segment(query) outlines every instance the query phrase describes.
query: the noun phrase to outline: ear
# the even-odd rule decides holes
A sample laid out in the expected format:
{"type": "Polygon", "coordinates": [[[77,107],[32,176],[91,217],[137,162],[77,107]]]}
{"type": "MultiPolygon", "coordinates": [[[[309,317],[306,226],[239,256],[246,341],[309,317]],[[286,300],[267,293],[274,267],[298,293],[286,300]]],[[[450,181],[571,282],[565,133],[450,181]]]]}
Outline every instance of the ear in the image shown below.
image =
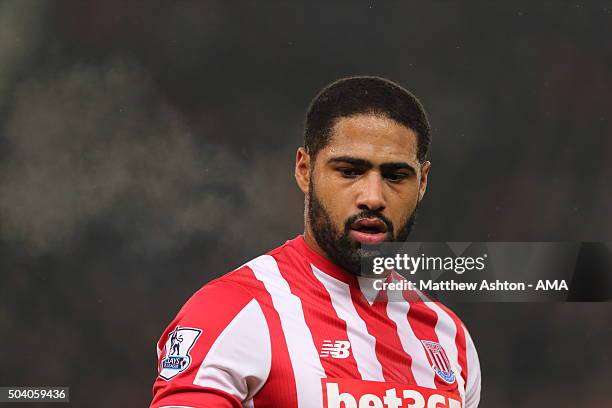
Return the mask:
{"type": "Polygon", "coordinates": [[[429,161],[425,161],[425,162],[421,164],[421,171],[419,189],[419,201],[421,201],[426,191],[428,180],[428,174],[431,167],[431,163],[429,161]]]}
{"type": "Polygon", "coordinates": [[[311,173],[310,175],[310,156],[307,152],[304,147],[299,147],[296,153],[295,174],[296,181],[299,187],[305,195],[307,194],[309,189],[311,173]]]}

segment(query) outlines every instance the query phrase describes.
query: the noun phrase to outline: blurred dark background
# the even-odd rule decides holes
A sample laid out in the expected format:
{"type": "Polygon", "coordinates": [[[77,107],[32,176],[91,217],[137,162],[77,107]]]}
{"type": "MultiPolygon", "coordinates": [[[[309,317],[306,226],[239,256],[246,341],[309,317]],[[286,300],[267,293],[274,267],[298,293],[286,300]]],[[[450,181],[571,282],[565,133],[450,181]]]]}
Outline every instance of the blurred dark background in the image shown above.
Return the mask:
{"type": "MultiPolygon", "coordinates": [[[[70,385],[73,407],[147,406],[156,372],[155,341],[181,305],[199,286],[302,232],[302,197],[294,182],[292,167],[307,104],[321,87],[340,76],[372,73],[394,79],[416,93],[428,109],[433,130],[431,183],[412,239],[422,241],[609,241],[612,163],[612,2],[604,2],[360,2],[339,1],[303,4],[263,1],[48,1],[4,0],[0,4],[0,385],[70,385]]],[[[462,304],[457,310],[473,333],[480,355],[483,374],[482,407],[611,406],[612,303],[552,303],[548,304],[462,304]]]]}

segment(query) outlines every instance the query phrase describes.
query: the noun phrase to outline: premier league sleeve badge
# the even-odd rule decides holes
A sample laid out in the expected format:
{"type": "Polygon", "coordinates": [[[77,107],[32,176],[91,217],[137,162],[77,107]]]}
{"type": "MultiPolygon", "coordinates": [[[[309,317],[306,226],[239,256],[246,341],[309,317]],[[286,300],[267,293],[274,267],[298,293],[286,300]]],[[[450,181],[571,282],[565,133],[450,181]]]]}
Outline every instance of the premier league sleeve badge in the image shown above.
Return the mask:
{"type": "Polygon", "coordinates": [[[169,380],[187,369],[191,365],[191,360],[190,352],[202,332],[200,329],[181,327],[177,326],[175,330],[170,333],[164,347],[164,357],[161,359],[159,377],[165,380],[169,380]]]}

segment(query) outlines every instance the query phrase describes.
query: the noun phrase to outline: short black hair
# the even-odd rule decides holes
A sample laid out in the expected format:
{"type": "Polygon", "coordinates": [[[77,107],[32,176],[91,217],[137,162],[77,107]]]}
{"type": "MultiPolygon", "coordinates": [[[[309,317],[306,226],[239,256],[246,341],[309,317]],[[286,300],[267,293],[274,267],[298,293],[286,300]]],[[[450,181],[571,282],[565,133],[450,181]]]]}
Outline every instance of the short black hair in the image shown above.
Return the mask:
{"type": "Polygon", "coordinates": [[[310,104],[306,117],[304,129],[304,146],[309,154],[314,159],[319,151],[329,143],[331,136],[331,130],[340,118],[349,117],[361,114],[372,114],[385,116],[414,131],[417,135],[417,157],[420,162],[426,161],[431,140],[431,131],[426,112],[420,102],[413,94],[396,83],[384,78],[373,76],[355,76],[340,79],[328,85],[322,89],[310,104]]]}

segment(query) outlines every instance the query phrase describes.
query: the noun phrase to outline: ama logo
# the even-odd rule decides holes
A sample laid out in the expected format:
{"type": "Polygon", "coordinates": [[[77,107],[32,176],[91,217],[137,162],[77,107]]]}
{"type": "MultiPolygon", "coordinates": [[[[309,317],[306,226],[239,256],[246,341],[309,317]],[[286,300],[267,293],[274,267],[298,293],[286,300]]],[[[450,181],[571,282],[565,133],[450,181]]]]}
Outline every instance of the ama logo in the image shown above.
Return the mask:
{"type": "Polygon", "coordinates": [[[452,384],[455,380],[455,375],[450,362],[443,348],[439,343],[425,340],[421,340],[422,343],[426,351],[429,362],[435,373],[448,384],[452,384]]]}
{"type": "Polygon", "coordinates": [[[159,377],[165,380],[169,380],[187,369],[191,363],[191,357],[189,353],[202,332],[200,329],[181,327],[177,326],[175,330],[170,333],[164,347],[164,357],[161,359],[159,377]]]}

